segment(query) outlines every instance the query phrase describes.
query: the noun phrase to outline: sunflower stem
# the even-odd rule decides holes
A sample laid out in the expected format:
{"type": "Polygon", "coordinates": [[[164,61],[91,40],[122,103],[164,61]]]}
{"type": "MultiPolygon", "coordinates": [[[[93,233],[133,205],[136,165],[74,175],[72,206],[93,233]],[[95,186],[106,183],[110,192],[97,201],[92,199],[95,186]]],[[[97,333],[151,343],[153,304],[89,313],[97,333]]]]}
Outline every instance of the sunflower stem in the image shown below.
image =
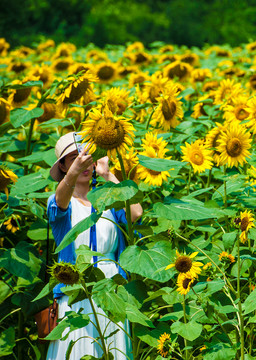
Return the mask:
{"type": "Polygon", "coordinates": [[[224,178],[225,176],[224,181],[224,207],[227,208],[227,193],[226,178],[226,167],[225,165],[223,166],[224,178]]]}
{"type": "MultiPolygon", "coordinates": [[[[131,201],[127,200],[125,202],[126,211],[126,215],[128,230],[128,234],[130,242],[130,244],[132,244],[133,246],[134,240],[134,236],[132,228],[131,213],[130,202],[131,201]]],[[[118,158],[121,168],[122,176],[123,180],[127,180],[127,178],[124,166],[123,160],[121,154],[117,151],[118,158]]]]}
{"type": "Polygon", "coordinates": [[[154,107],[148,118],[146,125],[146,130],[148,130],[150,123],[151,120],[155,110],[155,109],[154,107]]]}
{"type": "Polygon", "coordinates": [[[90,303],[95,319],[97,331],[98,331],[100,339],[101,339],[102,347],[104,354],[104,358],[105,360],[109,360],[109,357],[105,342],[104,337],[101,330],[99,322],[97,313],[95,309],[93,301],[91,295],[88,291],[85,281],[82,279],[81,278],[81,283],[83,288],[90,303]]]}
{"type": "MultiPolygon", "coordinates": [[[[182,304],[183,308],[183,310],[184,324],[187,324],[186,309],[185,294],[184,297],[182,304]]],[[[185,350],[185,360],[188,360],[188,349],[186,349],[185,350]]],[[[187,347],[187,340],[188,339],[184,338],[184,344],[185,348],[187,347]]]]}
{"type": "MultiPolygon", "coordinates": [[[[26,141],[26,147],[25,156],[27,156],[31,154],[31,143],[33,130],[34,124],[36,119],[34,118],[35,119],[31,119],[30,124],[29,130],[26,141]]],[[[24,168],[24,175],[27,175],[28,171],[28,165],[25,165],[24,168]]]]}
{"type": "Polygon", "coordinates": [[[237,241],[237,267],[238,271],[237,276],[237,295],[238,305],[240,325],[240,330],[239,334],[240,338],[241,354],[240,360],[244,360],[244,320],[242,312],[241,294],[240,287],[240,276],[241,272],[240,265],[241,267],[240,254],[240,240],[238,236],[237,241]]]}

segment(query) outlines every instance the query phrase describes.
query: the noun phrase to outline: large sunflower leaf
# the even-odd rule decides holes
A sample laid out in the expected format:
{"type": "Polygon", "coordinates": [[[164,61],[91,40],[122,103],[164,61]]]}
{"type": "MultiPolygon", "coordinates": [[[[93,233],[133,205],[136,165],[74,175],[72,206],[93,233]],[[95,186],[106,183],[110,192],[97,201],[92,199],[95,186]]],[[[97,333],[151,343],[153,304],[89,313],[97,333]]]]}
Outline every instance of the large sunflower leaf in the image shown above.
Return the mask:
{"type": "Polygon", "coordinates": [[[158,241],[153,247],[149,249],[145,247],[143,248],[136,245],[131,246],[127,247],[120,257],[120,263],[127,271],[138,274],[156,281],[165,282],[169,280],[172,277],[173,273],[171,270],[165,271],[165,267],[170,264],[171,260],[170,259],[174,258],[175,252],[171,247],[170,243],[166,241],[158,241]]]}
{"type": "Polygon", "coordinates": [[[186,324],[179,321],[176,321],[176,322],[172,324],[171,329],[172,333],[177,333],[184,338],[190,341],[192,341],[199,337],[202,331],[202,327],[203,328],[201,324],[194,322],[196,321],[191,321],[187,323],[186,324]]]}
{"type": "Polygon", "coordinates": [[[178,169],[182,168],[185,164],[179,161],[164,159],[157,158],[153,158],[142,155],[138,155],[139,163],[143,166],[152,170],[160,172],[161,171],[168,171],[172,169],[178,169]]]}
{"type": "Polygon", "coordinates": [[[77,223],[64,237],[63,239],[55,251],[55,254],[59,252],[74,241],[77,237],[79,234],[88,229],[94,224],[96,223],[101,216],[101,213],[97,213],[93,212],[86,218],[77,223]]]}
{"type": "Polygon", "coordinates": [[[13,327],[9,327],[9,328],[3,331],[2,332],[0,338],[0,356],[4,356],[9,355],[13,353],[13,349],[16,344],[15,341],[15,331],[13,327]]]}
{"type": "Polygon", "coordinates": [[[51,183],[51,180],[47,179],[45,179],[41,173],[34,173],[27,175],[23,176],[17,180],[17,182],[12,186],[11,191],[11,196],[23,195],[29,193],[40,190],[41,189],[45,187],[51,183]]]}
{"type": "Polygon", "coordinates": [[[18,109],[13,109],[10,114],[10,120],[15,129],[25,124],[32,119],[40,117],[44,112],[45,111],[41,108],[35,108],[31,110],[27,110],[23,108],[16,108],[18,109]]]}
{"type": "Polygon", "coordinates": [[[120,208],[120,202],[123,202],[132,198],[136,195],[138,191],[138,187],[136,183],[131,180],[125,180],[120,183],[116,184],[109,182],[105,183],[104,185],[91,191],[87,194],[88,199],[97,210],[100,211],[114,207],[114,203],[119,204],[118,208],[120,208]]]}

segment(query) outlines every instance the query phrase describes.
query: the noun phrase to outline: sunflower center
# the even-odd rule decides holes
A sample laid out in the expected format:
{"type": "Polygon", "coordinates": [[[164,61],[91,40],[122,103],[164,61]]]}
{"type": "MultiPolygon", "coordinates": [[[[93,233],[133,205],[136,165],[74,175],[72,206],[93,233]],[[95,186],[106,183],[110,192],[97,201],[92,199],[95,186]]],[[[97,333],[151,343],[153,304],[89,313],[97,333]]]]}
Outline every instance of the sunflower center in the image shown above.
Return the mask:
{"type": "Polygon", "coordinates": [[[246,119],[249,115],[249,114],[243,107],[239,107],[237,110],[236,108],[235,115],[237,119],[242,121],[242,120],[246,119]]]}
{"type": "Polygon", "coordinates": [[[102,67],[101,67],[97,74],[99,78],[99,79],[104,80],[108,80],[112,78],[114,74],[114,69],[110,66],[104,66],[102,67]]]}
{"type": "Polygon", "coordinates": [[[242,151],[242,146],[241,141],[237,138],[231,138],[227,143],[226,148],[228,155],[232,157],[236,157],[240,155],[242,151]]]}
{"type": "Polygon", "coordinates": [[[0,102],[0,125],[3,124],[7,116],[7,110],[5,104],[2,102],[0,102]]]}
{"type": "Polygon", "coordinates": [[[15,103],[18,103],[23,101],[27,99],[31,92],[31,88],[25,88],[21,89],[17,89],[14,95],[13,99],[15,103]]]}
{"type": "Polygon", "coordinates": [[[188,289],[189,286],[192,280],[192,279],[187,278],[183,280],[183,284],[182,285],[184,289],[188,289]]]}
{"type": "Polygon", "coordinates": [[[55,69],[58,71],[61,71],[66,70],[69,66],[69,62],[62,60],[64,61],[60,61],[55,65],[55,69]]]}
{"type": "Polygon", "coordinates": [[[18,227],[17,221],[13,218],[12,217],[10,222],[13,227],[18,227]]]}
{"type": "Polygon", "coordinates": [[[71,91],[69,96],[66,96],[63,102],[64,103],[69,104],[78,100],[82,97],[88,88],[89,84],[88,79],[83,79],[76,87],[73,85],[71,85],[72,87],[71,91]]]}
{"type": "Polygon", "coordinates": [[[124,140],[125,134],[122,124],[118,121],[113,118],[101,118],[97,123],[94,129],[93,130],[93,134],[92,136],[95,143],[100,147],[104,149],[111,149],[116,148],[122,144],[124,140]]]}
{"type": "Polygon", "coordinates": [[[136,63],[142,63],[146,61],[147,60],[146,56],[141,53],[140,53],[136,54],[135,64],[136,63]]]}
{"type": "Polygon", "coordinates": [[[27,67],[23,64],[14,64],[11,69],[13,71],[17,73],[19,73],[25,70],[26,68],[27,67]]]}
{"type": "Polygon", "coordinates": [[[249,220],[247,216],[242,219],[241,220],[241,226],[240,224],[241,228],[241,231],[246,231],[247,228],[249,224],[249,220]]]}
{"type": "Polygon", "coordinates": [[[168,102],[168,101],[164,99],[163,101],[162,108],[162,112],[164,116],[165,120],[171,120],[175,116],[176,110],[176,105],[174,101],[168,102]]]}
{"type": "Polygon", "coordinates": [[[175,263],[175,267],[179,272],[184,273],[188,272],[191,269],[192,265],[192,261],[189,257],[184,255],[179,257],[178,258],[175,263]]]}
{"type": "Polygon", "coordinates": [[[188,71],[187,72],[187,68],[184,66],[180,66],[182,65],[178,64],[173,67],[174,68],[169,69],[168,73],[168,77],[171,79],[175,77],[176,76],[181,79],[182,78],[186,76],[188,71]]]}
{"type": "Polygon", "coordinates": [[[201,151],[199,150],[194,150],[191,155],[191,162],[192,162],[197,165],[202,165],[204,161],[204,157],[201,151]]]}
{"type": "Polygon", "coordinates": [[[40,116],[37,120],[41,123],[48,120],[53,119],[56,114],[56,108],[55,104],[45,103],[42,106],[42,107],[44,111],[43,115],[40,116]]]}
{"type": "Polygon", "coordinates": [[[254,89],[256,89],[256,76],[254,75],[252,76],[251,77],[249,81],[250,81],[251,88],[252,87],[254,89]]]}
{"type": "Polygon", "coordinates": [[[152,103],[153,103],[157,102],[156,98],[159,96],[160,92],[160,90],[155,87],[151,87],[149,91],[149,97],[152,103]]]}

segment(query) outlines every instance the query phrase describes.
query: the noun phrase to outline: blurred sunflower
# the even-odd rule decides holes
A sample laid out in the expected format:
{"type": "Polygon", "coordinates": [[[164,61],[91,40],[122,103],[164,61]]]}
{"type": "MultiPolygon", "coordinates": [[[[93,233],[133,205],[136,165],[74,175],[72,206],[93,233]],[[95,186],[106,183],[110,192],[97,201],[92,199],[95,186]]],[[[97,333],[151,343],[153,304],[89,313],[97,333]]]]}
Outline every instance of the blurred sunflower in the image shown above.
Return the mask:
{"type": "Polygon", "coordinates": [[[202,116],[209,116],[204,108],[204,106],[208,107],[213,105],[213,103],[210,94],[205,94],[205,95],[198,98],[198,102],[194,105],[193,109],[193,113],[190,116],[196,119],[202,116]],[[203,102],[200,102],[201,101],[203,102]]]}
{"type": "Polygon", "coordinates": [[[67,71],[69,68],[74,62],[75,61],[71,58],[73,57],[64,57],[62,58],[58,58],[53,61],[51,65],[52,69],[56,72],[60,72],[67,71]]]}
{"type": "Polygon", "coordinates": [[[216,90],[219,86],[219,82],[215,80],[211,80],[213,81],[206,81],[203,86],[202,90],[204,91],[202,92],[208,92],[214,90],[216,90]]]}
{"type": "Polygon", "coordinates": [[[213,53],[214,52],[215,52],[217,57],[231,57],[231,53],[230,51],[223,48],[219,46],[215,45],[210,47],[206,50],[205,51],[205,55],[209,55],[213,53]]]}
{"type": "Polygon", "coordinates": [[[77,74],[83,71],[84,73],[88,71],[95,75],[94,73],[94,69],[95,69],[93,64],[87,63],[83,63],[77,62],[73,64],[69,67],[69,75],[79,75],[77,74]]]}
{"type": "Polygon", "coordinates": [[[81,133],[84,142],[87,142],[91,144],[90,153],[92,153],[99,147],[107,150],[109,157],[116,157],[116,151],[121,153],[126,151],[124,150],[130,151],[129,146],[132,147],[133,145],[134,132],[135,130],[133,126],[128,119],[120,116],[114,116],[112,112],[108,108],[108,106],[105,106],[103,115],[98,109],[92,109],[86,119],[83,123],[83,127],[81,133]]]}
{"type": "Polygon", "coordinates": [[[192,285],[196,278],[188,274],[182,273],[181,272],[178,276],[177,283],[177,292],[181,294],[182,295],[186,295],[190,290],[192,285]]]}
{"type": "Polygon", "coordinates": [[[55,103],[51,102],[44,102],[41,106],[41,107],[44,111],[44,112],[41,116],[37,118],[38,123],[42,123],[51,119],[56,118],[61,118],[61,114],[60,114],[58,106],[55,103]]]}
{"type": "MultiPolygon", "coordinates": [[[[126,175],[127,177],[137,183],[138,183],[139,179],[138,180],[137,166],[139,163],[137,156],[137,153],[133,147],[130,151],[123,154],[122,158],[126,175]]],[[[114,165],[111,170],[120,182],[124,180],[122,174],[121,167],[120,163],[118,159],[114,159],[113,162],[114,165]]]]}
{"type": "Polygon", "coordinates": [[[186,63],[190,64],[193,67],[197,65],[198,66],[199,61],[199,57],[196,53],[190,52],[186,52],[180,56],[180,61],[186,63]]]}
{"type": "Polygon", "coordinates": [[[149,81],[150,79],[150,75],[149,77],[148,72],[136,71],[137,72],[132,72],[129,77],[129,83],[128,87],[131,88],[138,84],[141,86],[142,85],[144,85],[145,81],[149,81]]]}
{"type": "Polygon", "coordinates": [[[18,230],[20,229],[19,220],[20,222],[21,218],[19,215],[12,215],[8,220],[3,223],[6,227],[7,230],[13,232],[11,233],[15,233],[18,230]]]}
{"type": "Polygon", "coordinates": [[[246,48],[248,52],[254,52],[256,49],[256,41],[246,44],[246,48]]]}
{"type": "Polygon", "coordinates": [[[254,135],[255,133],[256,135],[256,96],[252,96],[248,101],[247,106],[248,107],[244,110],[249,113],[248,120],[248,122],[244,125],[249,128],[250,128],[254,135]]]}
{"type": "Polygon", "coordinates": [[[219,138],[222,132],[226,131],[226,127],[219,123],[216,123],[217,126],[210,130],[206,136],[205,141],[205,145],[208,149],[212,150],[212,154],[213,160],[219,167],[220,159],[220,153],[217,149],[217,148],[219,144],[219,138]]]}
{"type": "Polygon", "coordinates": [[[65,285],[72,285],[80,282],[80,274],[76,267],[70,263],[66,263],[62,261],[63,262],[58,263],[54,263],[49,269],[49,271],[50,275],[56,279],[59,283],[63,283],[65,285]]]}
{"type": "Polygon", "coordinates": [[[144,97],[149,101],[152,103],[157,103],[157,99],[163,91],[173,84],[167,77],[163,77],[162,73],[160,71],[156,71],[150,78],[149,81],[145,82],[143,87],[144,97]]]}
{"type": "Polygon", "coordinates": [[[256,91],[256,74],[252,75],[251,75],[249,79],[249,82],[246,84],[248,88],[249,88],[253,91],[256,91]]]}
{"type": "Polygon", "coordinates": [[[241,242],[244,243],[248,240],[248,234],[249,230],[253,227],[255,227],[255,223],[254,225],[255,220],[254,216],[251,212],[249,209],[249,211],[245,210],[244,212],[240,212],[240,227],[241,231],[240,238],[241,242]]]}
{"type": "Polygon", "coordinates": [[[162,46],[159,50],[160,53],[164,53],[173,52],[174,50],[174,46],[170,44],[165,44],[167,45],[162,46]]]}
{"type": "Polygon", "coordinates": [[[185,146],[181,146],[182,154],[183,152],[182,161],[190,163],[195,173],[197,172],[200,173],[204,172],[207,169],[211,169],[213,165],[212,162],[212,152],[207,147],[201,143],[203,142],[199,139],[194,142],[195,143],[190,144],[186,142],[185,141],[185,146]]]}
{"type": "Polygon", "coordinates": [[[61,105],[66,106],[71,103],[75,103],[79,100],[85,95],[87,91],[91,90],[90,83],[92,82],[96,82],[98,81],[97,76],[93,75],[89,70],[81,75],[72,75],[68,76],[64,83],[63,87],[61,90],[61,94],[58,98],[57,100],[57,104],[61,105]]]}
{"type": "Polygon", "coordinates": [[[241,95],[244,93],[244,89],[242,88],[240,83],[235,83],[235,80],[231,80],[229,79],[225,80],[225,79],[220,82],[218,89],[215,90],[215,95],[214,104],[221,105],[222,105],[226,102],[227,103],[232,103],[233,99],[239,95],[241,95]]]}
{"type": "Polygon", "coordinates": [[[61,58],[70,57],[72,56],[72,53],[76,51],[76,46],[74,44],[70,43],[60,43],[57,48],[55,53],[52,58],[53,60],[61,58]]]}
{"type": "Polygon", "coordinates": [[[224,111],[223,117],[226,121],[224,122],[227,124],[232,123],[236,121],[240,122],[249,118],[249,113],[247,110],[248,103],[248,98],[247,96],[243,96],[239,95],[241,96],[234,97],[232,103],[233,104],[228,104],[223,107],[223,111],[224,111]]]}
{"type": "Polygon", "coordinates": [[[117,76],[117,66],[115,63],[109,62],[101,62],[95,66],[95,73],[98,78],[100,83],[108,83],[113,81],[117,76]]]}
{"type": "Polygon", "coordinates": [[[191,80],[194,82],[202,82],[206,80],[207,78],[211,78],[212,77],[212,73],[209,69],[205,68],[199,68],[197,69],[193,69],[191,73],[191,80]]]}
{"type": "Polygon", "coordinates": [[[159,340],[157,340],[159,344],[158,344],[157,348],[158,350],[158,354],[159,352],[161,356],[165,358],[168,354],[170,349],[170,343],[169,345],[170,339],[170,334],[168,334],[165,332],[160,336],[159,340]]]}
{"type": "Polygon", "coordinates": [[[118,87],[113,87],[101,93],[101,97],[103,104],[107,104],[110,110],[113,114],[122,115],[123,113],[126,109],[129,104],[131,104],[133,97],[129,96],[130,95],[130,91],[123,88],[121,89],[118,87]]]}
{"type": "Polygon", "coordinates": [[[152,55],[149,54],[144,51],[137,51],[139,52],[125,53],[124,52],[124,57],[128,59],[129,59],[132,64],[141,65],[143,65],[150,64],[150,63],[152,60],[152,55]]]}
{"type": "Polygon", "coordinates": [[[182,102],[180,101],[181,97],[178,97],[179,93],[178,88],[174,85],[163,92],[162,96],[156,98],[159,104],[156,108],[152,116],[151,125],[155,127],[158,125],[167,133],[171,128],[175,128],[179,123],[178,117],[180,119],[183,117],[182,102]]]}
{"type": "Polygon", "coordinates": [[[1,125],[9,121],[10,119],[10,106],[9,102],[4,99],[5,98],[0,98],[0,125],[1,125]]]}
{"type": "Polygon", "coordinates": [[[136,72],[138,68],[137,66],[131,65],[127,65],[125,66],[120,63],[119,65],[118,63],[118,70],[117,68],[118,76],[119,77],[124,78],[129,75],[133,73],[137,73],[136,72]]]}
{"type": "Polygon", "coordinates": [[[201,272],[202,271],[200,267],[202,267],[204,264],[200,262],[192,261],[192,259],[199,253],[194,251],[191,255],[181,254],[176,250],[176,257],[175,262],[168,265],[165,269],[166,270],[170,269],[170,268],[174,267],[179,273],[184,274],[193,278],[196,278],[201,272]]]}
{"type": "Polygon", "coordinates": [[[219,255],[219,260],[224,262],[224,263],[229,265],[230,264],[235,262],[235,260],[234,256],[224,251],[219,255]]]}
{"type": "Polygon", "coordinates": [[[251,147],[252,140],[250,137],[250,133],[246,131],[246,128],[238,123],[234,123],[229,126],[224,132],[222,132],[218,139],[219,145],[217,146],[217,150],[220,154],[220,165],[226,165],[229,167],[238,166],[239,164],[242,165],[247,162],[246,158],[250,156],[250,152],[248,151],[251,147]]]}
{"type": "Polygon", "coordinates": [[[10,44],[4,39],[6,38],[0,38],[0,56],[2,56],[3,57],[7,55],[8,50],[10,46],[10,44]]]}
{"type": "Polygon", "coordinates": [[[109,60],[107,55],[104,51],[97,49],[93,48],[95,49],[90,50],[86,55],[86,60],[89,61],[98,62],[107,61],[109,60]]]}
{"type": "Polygon", "coordinates": [[[18,178],[16,174],[7,168],[3,166],[0,166],[0,191],[4,191],[8,200],[8,198],[9,195],[7,186],[9,185],[11,181],[15,183],[16,182],[18,178]]]}
{"type": "Polygon", "coordinates": [[[8,101],[12,108],[17,108],[27,104],[29,98],[33,87],[32,86],[26,87],[25,84],[30,81],[37,81],[39,77],[35,77],[31,76],[32,77],[27,77],[22,80],[14,80],[11,85],[21,85],[21,87],[17,89],[11,89],[9,94],[8,101]]]}
{"type": "MultiPolygon", "coordinates": [[[[165,157],[165,155],[168,150],[167,148],[168,142],[162,139],[164,138],[160,137],[157,137],[157,133],[151,132],[149,132],[145,134],[145,138],[143,139],[142,140],[142,147],[145,151],[146,150],[150,147],[152,147],[154,149],[156,157],[161,157],[159,156],[165,157]]],[[[172,157],[168,157],[169,160],[172,157]]]]}
{"type": "Polygon", "coordinates": [[[22,60],[16,60],[15,58],[15,61],[11,61],[7,69],[8,72],[14,72],[15,74],[19,74],[26,71],[28,69],[32,66],[32,63],[28,61],[22,60]]]}
{"type": "Polygon", "coordinates": [[[139,51],[143,51],[144,49],[144,44],[141,42],[137,41],[127,46],[126,51],[126,52],[130,53],[129,52],[139,51]]]}
{"type": "Polygon", "coordinates": [[[53,71],[51,67],[43,63],[41,65],[37,65],[33,66],[33,67],[28,74],[28,77],[31,76],[37,77],[39,80],[43,82],[43,88],[45,89],[49,88],[52,83],[54,79],[54,76],[53,71]]]}
{"type": "Polygon", "coordinates": [[[157,63],[159,64],[168,63],[172,63],[178,60],[178,58],[177,54],[171,54],[165,53],[163,54],[158,56],[157,59],[157,63]]]}
{"type": "Polygon", "coordinates": [[[174,79],[178,77],[179,81],[183,81],[187,79],[190,75],[193,69],[191,65],[187,63],[178,60],[164,67],[163,71],[164,77],[166,77],[170,79],[174,79]]]}
{"type": "Polygon", "coordinates": [[[38,43],[37,50],[40,54],[41,53],[45,51],[47,51],[51,48],[54,48],[55,47],[55,43],[54,40],[50,39],[49,39],[45,41],[39,44],[38,43]]]}

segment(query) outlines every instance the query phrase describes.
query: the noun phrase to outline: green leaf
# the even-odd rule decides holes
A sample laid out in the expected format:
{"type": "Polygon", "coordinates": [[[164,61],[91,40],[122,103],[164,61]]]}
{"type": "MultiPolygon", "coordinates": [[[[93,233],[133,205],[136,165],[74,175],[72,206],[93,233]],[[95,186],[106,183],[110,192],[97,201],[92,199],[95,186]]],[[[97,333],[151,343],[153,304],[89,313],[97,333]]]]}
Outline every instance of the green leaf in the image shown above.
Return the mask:
{"type": "Polygon", "coordinates": [[[192,341],[198,338],[200,335],[202,331],[202,327],[203,328],[201,324],[194,322],[196,321],[191,321],[187,323],[186,324],[179,321],[176,321],[176,322],[172,324],[171,329],[172,333],[177,333],[184,338],[190,341],[192,341]]]}
{"type": "Polygon", "coordinates": [[[58,283],[58,281],[54,278],[51,277],[49,281],[44,287],[41,291],[37,296],[37,297],[30,301],[33,302],[34,302],[40,299],[41,299],[49,294],[58,283]]]}
{"type": "Polygon", "coordinates": [[[158,241],[153,247],[149,249],[137,246],[137,245],[130,246],[126,248],[120,257],[120,263],[127,271],[138,274],[150,279],[162,282],[168,281],[172,276],[172,271],[165,271],[165,267],[170,264],[171,260],[174,256],[175,252],[172,248],[169,242],[165,241],[158,241]]]}
{"type": "Polygon", "coordinates": [[[27,110],[23,108],[16,108],[18,109],[13,109],[10,113],[10,120],[15,129],[25,124],[32,119],[40,117],[44,112],[45,111],[41,108],[35,108],[31,110],[27,110]]]}
{"type": "Polygon", "coordinates": [[[0,281],[0,304],[2,304],[5,299],[12,294],[12,291],[8,285],[1,280],[0,281]]]}
{"type": "Polygon", "coordinates": [[[156,328],[152,330],[145,327],[141,325],[136,324],[134,332],[137,337],[150,346],[152,346],[156,348],[159,344],[158,339],[159,341],[160,336],[165,332],[170,334],[170,327],[165,323],[159,323],[156,328]]]}
{"type": "Polygon", "coordinates": [[[31,174],[20,177],[14,185],[12,186],[10,195],[14,197],[19,195],[23,195],[29,193],[43,189],[45,187],[51,183],[51,180],[47,179],[44,178],[41,173],[31,173],[31,174]]]}
{"type": "Polygon", "coordinates": [[[19,158],[19,162],[21,162],[25,164],[28,164],[40,162],[43,160],[45,160],[48,165],[49,160],[52,164],[56,161],[56,157],[54,149],[49,149],[51,150],[43,151],[37,151],[32,154],[25,157],[19,158]]]}
{"type": "Polygon", "coordinates": [[[226,251],[230,249],[234,246],[236,237],[237,235],[237,231],[234,231],[230,233],[224,233],[222,237],[224,246],[226,251]]]}
{"type": "Polygon", "coordinates": [[[235,360],[236,350],[233,349],[222,344],[218,345],[220,344],[217,345],[210,350],[212,351],[207,352],[204,356],[204,360],[224,360],[222,359],[229,360],[235,360]]]}
{"type": "Polygon", "coordinates": [[[9,355],[13,353],[13,349],[15,346],[15,331],[13,327],[9,327],[9,328],[1,332],[0,339],[0,356],[4,356],[9,355]]]}
{"type": "Polygon", "coordinates": [[[114,203],[130,199],[137,194],[138,190],[137,184],[131,180],[125,180],[120,183],[116,184],[111,182],[107,182],[102,186],[93,190],[88,193],[87,197],[94,207],[96,209],[101,212],[106,209],[112,208],[114,203]]]}
{"type": "Polygon", "coordinates": [[[248,314],[256,309],[256,290],[255,288],[252,292],[246,299],[242,306],[244,311],[244,315],[248,314]]]}
{"type": "MultiPolygon", "coordinates": [[[[250,259],[246,259],[242,261],[240,267],[241,265],[240,272],[241,276],[244,276],[247,271],[251,266],[252,265],[252,261],[250,259]]],[[[239,264],[235,263],[232,268],[231,273],[232,276],[237,277],[238,275],[238,265],[239,264]]]]}
{"type": "Polygon", "coordinates": [[[88,217],[84,219],[79,222],[67,233],[58,247],[56,248],[55,253],[56,254],[59,252],[74,241],[80,233],[90,228],[92,225],[96,223],[101,216],[101,213],[97,214],[98,213],[91,213],[88,217]]]}
{"type": "Polygon", "coordinates": [[[152,170],[159,171],[157,172],[164,171],[168,171],[174,169],[181,169],[185,164],[179,161],[164,159],[157,158],[153,158],[142,155],[138,155],[139,163],[143,166],[152,170]]]}
{"type": "Polygon", "coordinates": [[[171,220],[189,220],[194,219],[196,220],[214,218],[218,218],[220,214],[220,211],[216,209],[209,209],[201,205],[196,204],[193,202],[186,202],[179,200],[175,199],[171,204],[156,203],[153,205],[153,209],[154,213],[161,217],[171,220]]]}
{"type": "Polygon", "coordinates": [[[27,81],[27,82],[23,84],[18,84],[10,85],[6,86],[10,89],[16,89],[29,88],[34,86],[43,87],[43,82],[41,81],[27,81]]]}
{"type": "MultiPolygon", "coordinates": [[[[236,175],[234,176],[226,182],[226,194],[228,195],[234,192],[242,192],[244,189],[244,180],[238,179],[240,178],[236,175]]],[[[224,184],[220,186],[214,194],[213,193],[212,199],[216,199],[224,197],[224,184]]]]}
{"type": "Polygon", "coordinates": [[[131,304],[127,303],[126,302],[126,306],[125,310],[127,317],[130,322],[139,323],[139,324],[153,328],[154,328],[154,326],[150,319],[144,314],[135,306],[131,304]]]}

